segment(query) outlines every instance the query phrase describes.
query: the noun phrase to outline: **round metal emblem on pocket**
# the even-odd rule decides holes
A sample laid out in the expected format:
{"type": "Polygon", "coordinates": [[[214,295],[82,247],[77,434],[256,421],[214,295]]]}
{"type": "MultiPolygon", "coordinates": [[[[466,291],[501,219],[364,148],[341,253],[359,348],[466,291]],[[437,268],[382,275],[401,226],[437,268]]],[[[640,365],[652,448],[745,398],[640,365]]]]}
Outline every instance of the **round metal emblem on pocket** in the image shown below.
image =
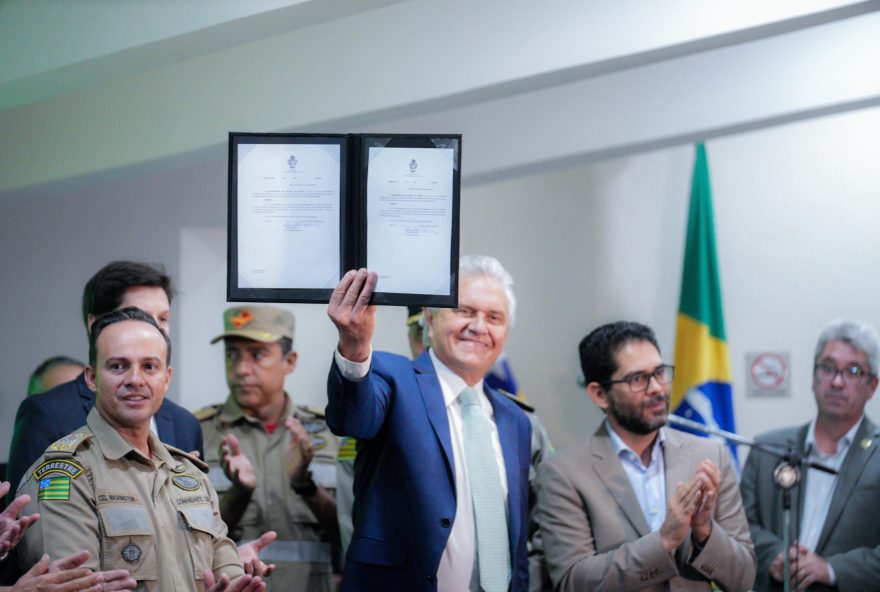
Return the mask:
{"type": "Polygon", "coordinates": [[[140,547],[135,544],[131,542],[123,548],[121,554],[124,560],[129,563],[134,563],[138,562],[141,557],[142,551],[140,547]]]}
{"type": "Polygon", "coordinates": [[[185,475],[177,475],[172,478],[174,485],[181,489],[188,491],[194,491],[199,489],[201,485],[199,480],[192,476],[183,474],[185,475]]]}

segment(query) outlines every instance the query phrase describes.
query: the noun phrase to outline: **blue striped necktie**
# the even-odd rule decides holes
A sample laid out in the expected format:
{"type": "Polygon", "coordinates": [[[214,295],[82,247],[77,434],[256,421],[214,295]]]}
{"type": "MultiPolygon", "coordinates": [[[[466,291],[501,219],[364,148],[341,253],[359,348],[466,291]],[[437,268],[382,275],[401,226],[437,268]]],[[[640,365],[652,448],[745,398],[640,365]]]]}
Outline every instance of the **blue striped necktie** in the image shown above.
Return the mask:
{"type": "Polygon", "coordinates": [[[463,443],[465,462],[473,504],[476,528],[476,542],[480,587],[486,592],[507,592],[511,574],[508,530],[504,496],[494,449],[491,439],[491,423],[480,403],[477,392],[468,386],[461,393],[463,443]]]}

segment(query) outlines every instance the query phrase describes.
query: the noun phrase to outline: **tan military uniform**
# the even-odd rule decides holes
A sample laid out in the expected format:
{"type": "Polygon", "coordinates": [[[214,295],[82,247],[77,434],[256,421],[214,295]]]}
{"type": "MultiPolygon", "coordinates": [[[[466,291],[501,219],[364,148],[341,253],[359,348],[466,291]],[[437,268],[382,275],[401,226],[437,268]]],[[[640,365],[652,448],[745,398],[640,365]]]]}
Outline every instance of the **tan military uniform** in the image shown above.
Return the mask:
{"type": "Polygon", "coordinates": [[[18,491],[31,496],[32,501],[23,513],[40,512],[41,520],[29,529],[17,552],[23,567],[30,568],[46,551],[53,560],[84,549],[92,554],[85,566],[97,570],[124,568],[138,581],[138,591],[204,591],[203,571],[209,568],[217,578],[224,572],[234,579],[244,573],[236,547],[226,535],[227,528],[220,518],[217,495],[204,472],[205,465],[188,454],[163,444],[151,433],[148,440],[153,459],[146,458],[101,417],[96,409],[91,409],[86,426],[54,443],[30,469],[18,491]]]}
{"type": "MultiPolygon", "coordinates": [[[[263,562],[277,564],[277,571],[267,579],[268,589],[272,591],[299,592],[324,592],[330,590],[332,552],[330,543],[331,537],[323,528],[304,500],[291,489],[286,470],[286,450],[291,436],[280,421],[271,436],[257,419],[245,415],[232,395],[224,404],[206,408],[195,412],[202,425],[207,461],[211,468],[209,475],[221,498],[221,503],[234,505],[242,495],[226,477],[221,466],[220,444],[224,435],[230,431],[239,439],[242,451],[253,464],[257,480],[257,486],[251,497],[240,523],[232,530],[231,537],[242,542],[255,539],[268,530],[276,530],[279,538],[259,555],[263,562]]],[[[291,414],[299,420],[312,438],[315,451],[310,467],[315,483],[333,493],[335,489],[335,464],[339,441],[327,427],[322,413],[304,406],[295,406],[286,394],[285,417],[291,414]]]]}

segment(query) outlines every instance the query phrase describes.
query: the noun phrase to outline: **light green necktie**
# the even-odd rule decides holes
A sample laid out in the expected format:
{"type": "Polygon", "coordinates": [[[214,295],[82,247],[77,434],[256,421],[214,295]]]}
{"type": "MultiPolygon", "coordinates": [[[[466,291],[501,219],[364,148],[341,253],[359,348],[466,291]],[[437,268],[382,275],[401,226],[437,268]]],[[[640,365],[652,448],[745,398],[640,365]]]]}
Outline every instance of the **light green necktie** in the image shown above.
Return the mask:
{"type": "Polygon", "coordinates": [[[477,392],[470,386],[461,392],[463,443],[465,462],[473,503],[476,527],[476,545],[481,589],[487,592],[507,592],[510,580],[510,564],[509,541],[504,496],[494,449],[491,439],[491,423],[480,403],[477,392]]]}

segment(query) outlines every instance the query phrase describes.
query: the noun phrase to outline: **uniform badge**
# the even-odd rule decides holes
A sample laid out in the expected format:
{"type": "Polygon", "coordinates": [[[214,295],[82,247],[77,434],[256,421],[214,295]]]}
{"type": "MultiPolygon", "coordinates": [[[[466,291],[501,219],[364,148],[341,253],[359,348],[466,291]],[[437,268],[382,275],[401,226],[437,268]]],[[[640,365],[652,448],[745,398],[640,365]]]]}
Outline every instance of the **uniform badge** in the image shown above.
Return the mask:
{"type": "Polygon", "coordinates": [[[55,475],[53,476],[44,478],[40,480],[38,488],[38,500],[42,501],[47,500],[69,500],[70,496],[70,477],[62,475],[55,475]]]}
{"type": "Polygon", "coordinates": [[[861,440],[860,445],[862,449],[867,450],[872,444],[873,443],[871,439],[864,438],[866,439],[861,440]]]}
{"type": "Polygon", "coordinates": [[[74,450],[80,442],[90,435],[86,433],[74,433],[63,437],[55,442],[49,447],[48,451],[62,451],[64,452],[74,450]]]}
{"type": "Polygon", "coordinates": [[[179,474],[184,472],[185,470],[185,465],[181,463],[177,463],[171,468],[172,472],[177,473],[179,474]]]}
{"type": "Polygon", "coordinates": [[[76,462],[71,460],[49,460],[41,464],[35,469],[33,474],[36,479],[41,479],[49,473],[59,473],[74,479],[78,477],[84,471],[83,466],[76,462]]]}
{"type": "Polygon", "coordinates": [[[311,440],[314,450],[319,450],[327,446],[327,443],[325,439],[319,436],[311,436],[311,440]]]}
{"type": "Polygon", "coordinates": [[[174,485],[181,489],[188,491],[194,491],[199,489],[201,485],[201,482],[193,476],[183,474],[181,475],[177,475],[172,478],[174,485]]]}
{"type": "Polygon", "coordinates": [[[356,439],[351,437],[343,437],[338,451],[337,458],[337,462],[353,462],[356,455],[356,439]]]}
{"type": "Polygon", "coordinates": [[[124,560],[129,563],[134,563],[138,562],[142,555],[142,551],[140,547],[132,542],[130,542],[121,550],[121,555],[124,560]]]}

